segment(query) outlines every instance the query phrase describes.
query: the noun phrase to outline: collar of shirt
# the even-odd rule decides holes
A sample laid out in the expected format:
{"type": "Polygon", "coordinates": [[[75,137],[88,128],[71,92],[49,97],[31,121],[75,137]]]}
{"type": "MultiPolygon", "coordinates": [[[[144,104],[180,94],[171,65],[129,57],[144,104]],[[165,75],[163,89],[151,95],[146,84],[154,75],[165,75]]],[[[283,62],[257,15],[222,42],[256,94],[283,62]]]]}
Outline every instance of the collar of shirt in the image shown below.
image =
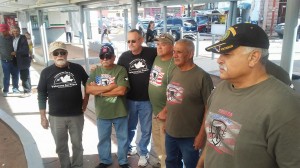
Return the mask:
{"type": "Polygon", "coordinates": [[[13,46],[15,52],[17,49],[17,47],[20,36],[16,37],[13,39],[13,46]]]}

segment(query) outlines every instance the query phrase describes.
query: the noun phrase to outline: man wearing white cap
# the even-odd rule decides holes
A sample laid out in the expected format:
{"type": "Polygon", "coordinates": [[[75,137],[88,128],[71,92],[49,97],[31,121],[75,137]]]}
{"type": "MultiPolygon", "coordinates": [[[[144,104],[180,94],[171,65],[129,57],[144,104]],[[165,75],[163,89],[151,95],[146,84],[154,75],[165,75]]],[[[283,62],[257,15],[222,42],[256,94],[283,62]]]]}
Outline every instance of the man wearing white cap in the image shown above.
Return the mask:
{"type": "Polygon", "coordinates": [[[50,44],[49,49],[50,55],[52,55],[54,60],[54,64],[42,70],[38,86],[38,101],[41,118],[41,124],[44,129],[48,129],[50,122],[50,128],[56,144],[56,152],[58,155],[60,162],[61,168],[69,168],[74,167],[83,168],[83,157],[82,134],[84,123],[84,116],[83,114],[87,107],[89,95],[85,94],[83,99],[81,85],[85,86],[88,76],[87,74],[81,65],[73,63],[67,61],[68,52],[66,46],[63,42],[54,42],[50,44]],[[68,143],[68,134],[70,135],[72,146],[73,155],[71,161],[70,158],[68,143]],[[46,104],[47,100],[49,105],[49,122],[46,116],[46,104]]]}

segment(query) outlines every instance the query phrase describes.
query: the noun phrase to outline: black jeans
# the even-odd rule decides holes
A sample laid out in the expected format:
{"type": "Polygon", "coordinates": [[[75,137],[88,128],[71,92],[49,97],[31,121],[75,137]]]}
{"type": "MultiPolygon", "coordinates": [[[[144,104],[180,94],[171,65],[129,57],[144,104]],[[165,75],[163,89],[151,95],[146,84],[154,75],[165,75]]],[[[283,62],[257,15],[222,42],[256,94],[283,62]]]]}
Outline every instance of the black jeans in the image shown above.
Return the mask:
{"type": "Polygon", "coordinates": [[[20,77],[22,82],[23,90],[24,88],[24,93],[30,93],[31,91],[31,82],[29,68],[27,69],[20,70],[20,77]]]}

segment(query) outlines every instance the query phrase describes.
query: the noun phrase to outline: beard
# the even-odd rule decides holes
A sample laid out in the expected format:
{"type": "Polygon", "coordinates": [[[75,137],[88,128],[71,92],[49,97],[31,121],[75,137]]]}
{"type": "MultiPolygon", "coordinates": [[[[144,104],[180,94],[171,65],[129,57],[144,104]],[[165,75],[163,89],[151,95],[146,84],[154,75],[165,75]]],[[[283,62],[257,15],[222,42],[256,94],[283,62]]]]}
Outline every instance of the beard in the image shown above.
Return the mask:
{"type": "Polygon", "coordinates": [[[61,60],[56,60],[55,63],[57,66],[62,67],[66,65],[67,65],[67,60],[65,59],[59,59],[61,60]]]}

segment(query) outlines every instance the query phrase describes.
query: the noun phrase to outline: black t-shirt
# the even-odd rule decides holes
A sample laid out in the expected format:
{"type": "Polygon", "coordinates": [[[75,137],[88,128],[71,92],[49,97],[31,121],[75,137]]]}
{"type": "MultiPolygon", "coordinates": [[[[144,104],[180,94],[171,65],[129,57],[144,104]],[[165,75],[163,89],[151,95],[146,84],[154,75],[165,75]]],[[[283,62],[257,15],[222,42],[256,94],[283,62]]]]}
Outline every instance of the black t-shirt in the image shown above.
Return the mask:
{"type": "Polygon", "coordinates": [[[49,109],[49,114],[55,116],[74,116],[82,114],[82,97],[81,84],[84,86],[88,78],[87,74],[81,65],[72,63],[69,63],[69,66],[63,68],[59,68],[56,66],[54,64],[44,69],[41,73],[39,82],[38,87],[38,93],[43,96],[38,96],[39,102],[45,102],[47,101],[42,99],[46,98],[48,98],[49,109]]]}
{"type": "Polygon", "coordinates": [[[150,29],[147,29],[146,36],[146,43],[149,42],[154,42],[154,31],[150,29]]]}
{"type": "Polygon", "coordinates": [[[133,55],[131,51],[127,51],[123,53],[120,57],[118,61],[118,65],[124,66],[126,69],[128,73],[129,78],[130,88],[129,92],[127,94],[127,98],[132,100],[139,101],[147,101],[149,100],[148,89],[150,72],[155,58],[157,54],[156,48],[153,48],[143,47],[141,53],[137,55],[133,55]]]}

